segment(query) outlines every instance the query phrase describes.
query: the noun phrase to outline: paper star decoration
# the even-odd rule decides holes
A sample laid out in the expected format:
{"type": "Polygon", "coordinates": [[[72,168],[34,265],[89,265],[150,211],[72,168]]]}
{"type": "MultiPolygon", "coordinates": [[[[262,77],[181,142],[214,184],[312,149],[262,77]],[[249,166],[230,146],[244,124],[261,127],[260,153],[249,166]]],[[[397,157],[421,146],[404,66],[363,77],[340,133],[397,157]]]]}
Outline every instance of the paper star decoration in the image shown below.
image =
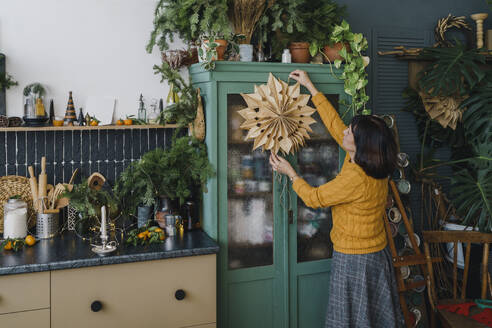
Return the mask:
{"type": "Polygon", "coordinates": [[[240,94],[246,102],[248,107],[237,112],[245,119],[241,127],[242,129],[249,130],[244,140],[249,140],[254,139],[253,150],[260,147],[264,150],[269,150],[275,154],[277,154],[279,150],[286,154],[295,152],[301,147],[305,145],[305,140],[310,138],[308,132],[313,132],[309,126],[317,121],[310,117],[315,111],[314,107],[306,106],[311,96],[304,94],[300,94],[300,83],[290,86],[285,82],[277,79],[270,73],[267,85],[254,86],[254,93],[250,94],[240,94]]]}

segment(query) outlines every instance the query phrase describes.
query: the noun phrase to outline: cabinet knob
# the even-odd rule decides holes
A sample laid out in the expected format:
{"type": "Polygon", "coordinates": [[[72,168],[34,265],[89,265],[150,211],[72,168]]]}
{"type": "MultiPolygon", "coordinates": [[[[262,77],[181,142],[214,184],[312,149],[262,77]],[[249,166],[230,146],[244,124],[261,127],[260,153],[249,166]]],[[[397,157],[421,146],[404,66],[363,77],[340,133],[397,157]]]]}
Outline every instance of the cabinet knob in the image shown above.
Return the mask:
{"type": "Polygon", "coordinates": [[[94,312],[99,312],[102,308],[102,303],[99,301],[93,301],[91,304],[91,310],[94,312]]]}
{"type": "Polygon", "coordinates": [[[180,289],[178,289],[175,293],[175,298],[179,301],[183,300],[185,298],[186,294],[184,290],[180,289]]]}

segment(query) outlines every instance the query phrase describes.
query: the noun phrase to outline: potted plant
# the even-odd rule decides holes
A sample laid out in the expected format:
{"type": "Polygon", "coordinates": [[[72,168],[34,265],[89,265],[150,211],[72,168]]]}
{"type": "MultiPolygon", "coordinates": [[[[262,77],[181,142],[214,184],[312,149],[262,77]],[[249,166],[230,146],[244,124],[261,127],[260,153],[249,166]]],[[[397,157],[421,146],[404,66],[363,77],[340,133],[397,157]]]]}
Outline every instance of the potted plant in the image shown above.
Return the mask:
{"type": "Polygon", "coordinates": [[[213,169],[208,160],[206,146],[192,137],[174,138],[171,148],[165,149],[157,148],[144,154],[140,160],[133,163],[120,175],[115,186],[115,193],[125,214],[135,214],[137,206],[148,206],[157,205],[157,198],[165,199],[169,205],[173,201],[179,201],[180,206],[187,199],[191,197],[193,188],[198,185],[204,191],[207,180],[213,175],[213,169]]]}
{"type": "Polygon", "coordinates": [[[300,8],[300,15],[308,27],[307,39],[310,43],[309,50],[312,57],[314,58],[319,57],[318,62],[323,62],[323,55],[333,62],[334,60],[331,56],[331,42],[330,37],[335,25],[339,25],[342,21],[346,13],[346,6],[340,6],[336,3],[332,1],[316,0],[312,0],[304,3],[300,8]]]}
{"type": "Polygon", "coordinates": [[[365,88],[368,82],[368,76],[365,69],[369,62],[369,58],[364,56],[363,53],[368,47],[367,39],[360,33],[352,33],[350,26],[344,19],[340,25],[335,25],[330,40],[334,43],[340,43],[344,45],[339,52],[341,59],[337,59],[333,62],[336,68],[340,68],[343,60],[345,63],[342,74],[339,78],[344,79],[344,91],[353,98],[347,109],[352,110],[353,114],[371,114],[370,109],[365,108],[369,98],[366,93],[365,88]],[[347,50],[346,44],[350,47],[351,51],[347,50]]]}
{"type": "MultiPolygon", "coordinates": [[[[220,38],[228,34],[230,30],[227,14],[227,0],[160,0],[156,6],[154,17],[154,26],[148,43],[146,49],[150,53],[156,44],[162,52],[169,49],[169,42],[173,42],[175,34],[190,46],[199,44],[200,40],[204,40],[203,52],[208,52],[206,44],[209,39],[214,38],[213,42],[219,44],[213,49],[217,48],[219,54],[217,60],[221,60],[222,46],[225,52],[226,41],[220,38]]],[[[202,59],[207,57],[202,55],[202,59]]]]}
{"type": "Polygon", "coordinates": [[[249,1],[239,0],[229,0],[229,9],[228,14],[234,30],[235,35],[243,35],[245,39],[241,41],[239,46],[241,55],[241,61],[252,61],[253,55],[253,47],[251,43],[253,34],[260,20],[265,13],[265,11],[273,5],[274,1],[264,0],[253,0],[249,1]]]}

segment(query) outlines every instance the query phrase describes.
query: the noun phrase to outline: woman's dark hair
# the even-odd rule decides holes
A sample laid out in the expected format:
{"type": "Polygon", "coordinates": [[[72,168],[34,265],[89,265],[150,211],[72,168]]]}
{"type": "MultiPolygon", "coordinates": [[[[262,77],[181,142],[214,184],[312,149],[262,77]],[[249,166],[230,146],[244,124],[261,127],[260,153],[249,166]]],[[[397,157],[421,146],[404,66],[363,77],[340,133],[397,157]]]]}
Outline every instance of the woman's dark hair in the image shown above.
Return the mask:
{"type": "Polygon", "coordinates": [[[354,142],[356,147],[356,151],[354,160],[364,171],[368,175],[377,179],[387,178],[396,169],[397,151],[396,141],[392,132],[381,118],[371,115],[356,115],[351,122],[351,127],[354,138],[354,142]]]}

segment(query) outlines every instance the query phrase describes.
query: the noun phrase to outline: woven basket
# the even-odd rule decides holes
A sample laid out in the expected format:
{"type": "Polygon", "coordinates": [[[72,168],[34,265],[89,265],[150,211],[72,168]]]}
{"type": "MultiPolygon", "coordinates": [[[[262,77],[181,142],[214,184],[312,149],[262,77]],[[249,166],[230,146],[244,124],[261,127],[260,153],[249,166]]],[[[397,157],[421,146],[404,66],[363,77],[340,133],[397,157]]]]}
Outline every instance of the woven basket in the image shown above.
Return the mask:
{"type": "Polygon", "coordinates": [[[18,195],[22,198],[21,199],[27,203],[28,209],[28,216],[29,228],[32,228],[36,223],[36,217],[35,212],[33,206],[33,202],[29,180],[28,178],[19,176],[4,176],[0,178],[0,233],[3,233],[3,227],[4,205],[8,200],[11,196],[18,195]]]}

